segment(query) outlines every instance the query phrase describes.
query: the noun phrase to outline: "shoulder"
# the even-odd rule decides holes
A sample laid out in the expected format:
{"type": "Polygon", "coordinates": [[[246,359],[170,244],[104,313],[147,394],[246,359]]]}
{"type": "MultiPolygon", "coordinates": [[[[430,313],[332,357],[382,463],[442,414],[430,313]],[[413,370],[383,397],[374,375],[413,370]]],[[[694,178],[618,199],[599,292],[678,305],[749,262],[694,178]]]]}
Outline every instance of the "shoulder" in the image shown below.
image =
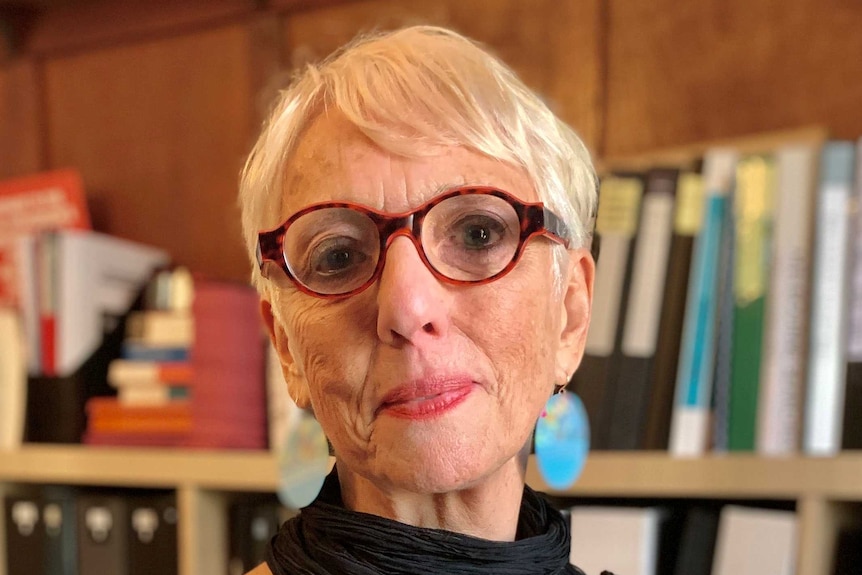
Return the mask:
{"type": "Polygon", "coordinates": [[[246,574],[247,575],[273,575],[266,563],[262,563],[262,564],[246,574]]]}

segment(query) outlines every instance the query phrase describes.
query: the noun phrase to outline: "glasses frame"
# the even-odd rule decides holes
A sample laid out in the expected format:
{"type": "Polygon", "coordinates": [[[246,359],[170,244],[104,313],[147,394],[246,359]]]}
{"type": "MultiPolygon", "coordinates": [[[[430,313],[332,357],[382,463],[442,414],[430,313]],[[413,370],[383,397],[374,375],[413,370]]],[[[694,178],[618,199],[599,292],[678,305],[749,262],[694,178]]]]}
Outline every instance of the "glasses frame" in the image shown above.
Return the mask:
{"type": "Polygon", "coordinates": [[[516,266],[522,255],[527,242],[534,236],[543,235],[567,248],[570,243],[570,232],[562,219],[540,202],[523,202],[510,194],[497,188],[484,186],[466,186],[453,189],[432,199],[413,210],[397,214],[386,213],[361,204],[349,202],[323,202],[311,205],[293,214],[282,224],[272,229],[259,232],[256,257],[262,276],[274,282],[270,264],[275,264],[302,293],[323,299],[340,299],[347,298],[362,292],[379,279],[384,266],[389,245],[399,236],[405,236],[411,240],[424,264],[439,281],[453,285],[480,285],[492,282],[506,275],[516,266]],[[504,200],[514,208],[520,222],[520,233],[519,242],[511,261],[499,272],[489,277],[478,280],[456,280],[444,275],[434,267],[428,259],[421,241],[422,226],[426,216],[434,207],[450,198],[463,195],[490,195],[504,200]],[[380,252],[376,268],[367,281],[348,292],[337,294],[323,294],[312,290],[301,283],[290,271],[284,252],[284,238],[290,225],[304,215],[324,208],[347,208],[362,213],[371,219],[377,228],[380,239],[380,252]]]}

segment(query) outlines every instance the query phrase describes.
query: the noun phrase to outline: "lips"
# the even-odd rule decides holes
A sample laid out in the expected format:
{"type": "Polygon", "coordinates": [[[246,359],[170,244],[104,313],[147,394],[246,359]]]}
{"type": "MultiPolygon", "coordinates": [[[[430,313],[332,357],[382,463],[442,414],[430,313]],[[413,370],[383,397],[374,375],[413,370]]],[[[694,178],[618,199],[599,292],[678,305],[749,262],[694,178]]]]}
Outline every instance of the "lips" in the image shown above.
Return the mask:
{"type": "Polygon", "coordinates": [[[385,396],[378,409],[378,414],[383,414],[402,419],[426,419],[439,416],[453,409],[465,401],[475,387],[476,383],[472,379],[463,377],[439,378],[418,380],[398,387],[385,396]]]}

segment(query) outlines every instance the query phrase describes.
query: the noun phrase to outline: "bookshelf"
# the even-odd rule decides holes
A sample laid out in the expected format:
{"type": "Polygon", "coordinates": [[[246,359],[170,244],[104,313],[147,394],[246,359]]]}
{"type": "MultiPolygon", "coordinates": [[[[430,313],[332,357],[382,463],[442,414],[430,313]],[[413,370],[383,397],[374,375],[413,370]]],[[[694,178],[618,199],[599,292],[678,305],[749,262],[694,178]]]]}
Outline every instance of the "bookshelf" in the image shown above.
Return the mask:
{"type": "MultiPolygon", "coordinates": [[[[535,489],[563,497],[676,499],[680,498],[789,501],[796,505],[800,528],[798,575],[828,575],[835,535],[839,527],[862,506],[862,452],[849,452],[833,458],[792,457],[771,459],[749,455],[714,456],[695,459],[675,459],[662,452],[595,452],[589,456],[583,475],[575,486],[565,492],[548,490],[531,459],[526,480],[535,489]]],[[[193,575],[222,572],[224,565],[227,526],[226,507],[231,492],[274,492],[277,486],[277,462],[268,452],[170,450],[28,445],[17,452],[4,452],[0,458],[0,491],[11,491],[29,484],[64,484],[109,487],[175,489],[179,515],[180,575],[193,575]]]]}
{"type": "MultiPolygon", "coordinates": [[[[166,248],[182,263],[213,276],[243,280],[247,277],[247,259],[239,245],[211,241],[218,237],[238,236],[234,204],[236,173],[260,120],[258,100],[274,71],[329,52],[363,29],[423,21],[452,26],[491,46],[533,86],[548,96],[564,119],[576,126],[607,170],[664,160],[683,165],[708,145],[734,142],[736,135],[814,124],[841,138],[862,134],[862,115],[858,114],[862,84],[853,55],[862,48],[862,8],[810,0],[790,0],[790,7],[764,1],[727,3],[719,11],[710,3],[617,3],[598,0],[542,0],[529,4],[518,0],[372,0],[160,1],[153,5],[96,0],[43,9],[27,36],[9,57],[0,49],[0,175],[11,176],[68,165],[81,168],[99,229],[166,248]],[[710,142],[657,153],[651,151],[686,142],[710,142]],[[212,215],[201,217],[201,199],[205,197],[212,215]]],[[[660,452],[593,452],[580,482],[563,496],[607,498],[689,498],[794,501],[801,523],[799,575],[827,575],[837,529],[845,521],[862,516],[862,452],[821,459],[799,457],[764,459],[750,454],[675,460],[660,452]]],[[[180,512],[180,574],[221,573],[220,553],[226,530],[226,505],[232,492],[272,492],[276,485],[276,462],[268,453],[117,449],[29,445],[17,452],[0,453],[0,494],[51,483],[175,490],[180,512]]],[[[527,481],[541,491],[545,487],[531,465],[527,481]]],[[[824,137],[819,128],[809,132],[812,138],[824,137]]]]}

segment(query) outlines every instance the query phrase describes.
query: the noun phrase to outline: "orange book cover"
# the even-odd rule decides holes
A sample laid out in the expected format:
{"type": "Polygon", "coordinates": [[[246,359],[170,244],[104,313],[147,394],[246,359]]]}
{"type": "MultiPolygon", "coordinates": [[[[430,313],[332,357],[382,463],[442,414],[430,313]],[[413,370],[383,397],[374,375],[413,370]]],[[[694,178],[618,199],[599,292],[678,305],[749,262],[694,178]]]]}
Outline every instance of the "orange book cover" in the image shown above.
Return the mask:
{"type": "Polygon", "coordinates": [[[51,229],[91,229],[91,224],[81,175],[75,169],[63,169],[0,181],[0,306],[18,306],[18,275],[16,271],[19,266],[15,240],[23,236],[51,229]]]}

